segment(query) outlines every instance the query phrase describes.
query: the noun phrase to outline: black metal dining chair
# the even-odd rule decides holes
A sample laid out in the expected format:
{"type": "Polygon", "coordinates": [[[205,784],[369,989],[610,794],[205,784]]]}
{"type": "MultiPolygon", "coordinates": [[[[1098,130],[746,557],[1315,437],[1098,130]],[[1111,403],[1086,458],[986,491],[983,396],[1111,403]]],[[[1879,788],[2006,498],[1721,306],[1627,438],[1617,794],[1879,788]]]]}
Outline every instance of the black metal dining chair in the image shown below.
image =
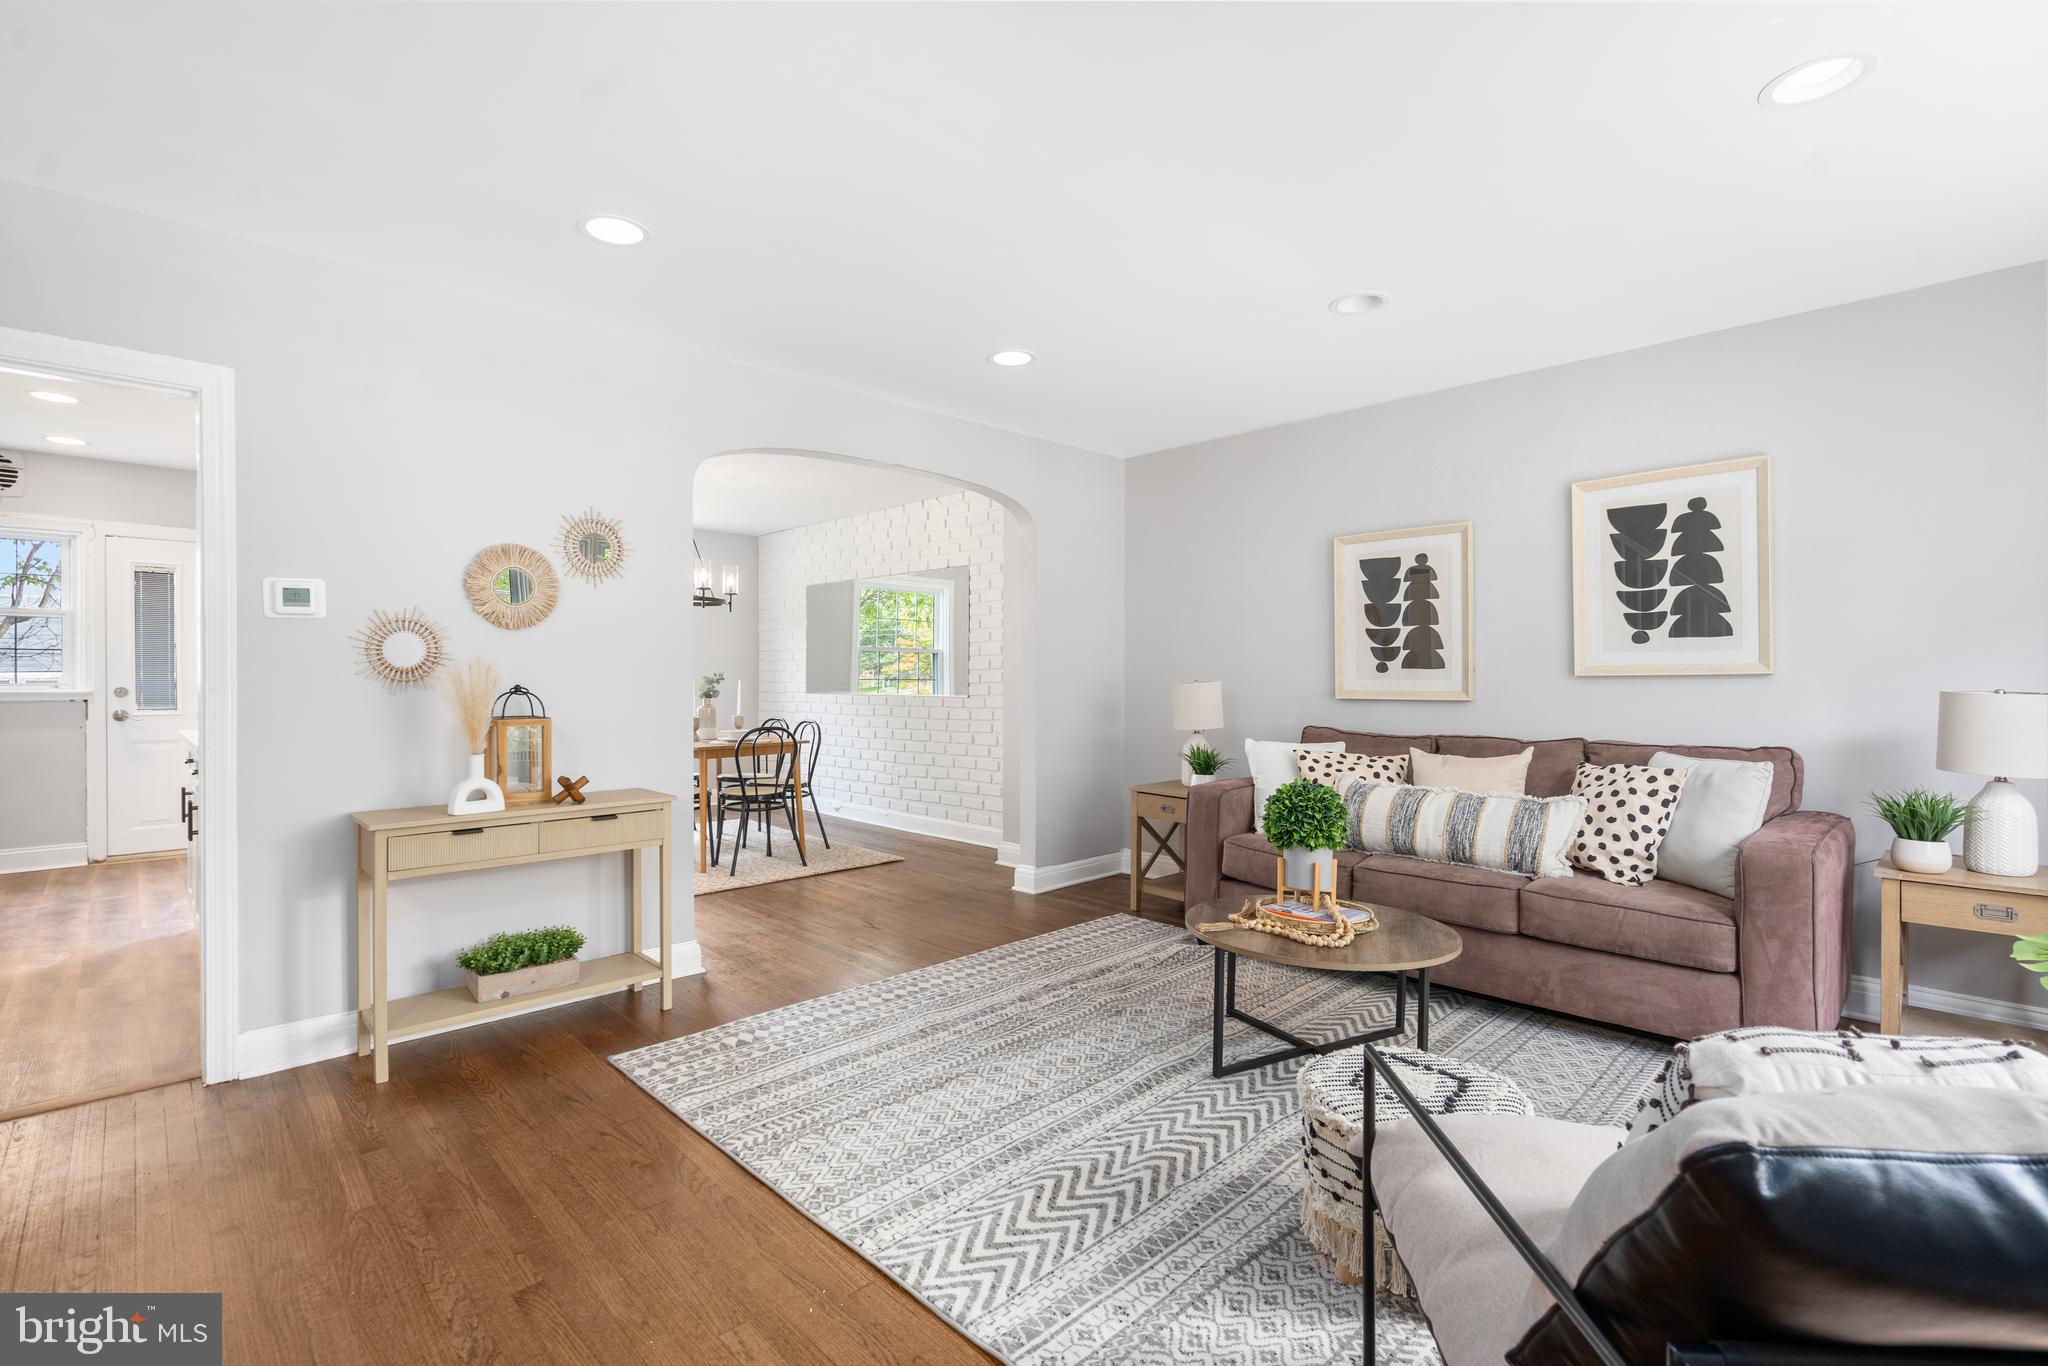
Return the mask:
{"type": "MultiPolygon", "coordinates": [[[[735,836],[729,875],[736,877],[738,854],[744,846],[753,815],[760,814],[768,857],[773,857],[771,814],[781,809],[794,838],[796,823],[792,777],[797,757],[793,734],[783,727],[763,722],[734,741],[733,762],[736,773],[718,777],[715,822],[711,831],[713,862],[719,859],[727,814],[738,813],[740,824],[735,836]]],[[[808,866],[801,840],[796,843],[800,861],[808,866]]]]}
{"type": "Polygon", "coordinates": [[[831,846],[816,798],[815,777],[822,748],[822,727],[814,720],[807,719],[797,723],[792,729],[793,736],[800,744],[796,759],[803,773],[803,790],[812,807],[816,827],[828,850],[831,846]]]}

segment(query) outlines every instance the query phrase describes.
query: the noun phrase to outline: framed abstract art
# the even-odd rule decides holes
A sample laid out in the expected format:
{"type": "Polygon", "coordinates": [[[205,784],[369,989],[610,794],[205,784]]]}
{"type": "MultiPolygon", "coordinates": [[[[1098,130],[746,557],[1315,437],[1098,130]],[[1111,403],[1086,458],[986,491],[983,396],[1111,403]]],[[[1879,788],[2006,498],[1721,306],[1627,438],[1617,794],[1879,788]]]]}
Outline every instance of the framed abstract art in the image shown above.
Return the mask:
{"type": "Polygon", "coordinates": [[[1578,675],[1769,674],[1772,670],[1769,457],[1757,456],[1576,483],[1572,487],[1575,671],[1578,675]]]}
{"type": "Polygon", "coordinates": [[[1334,540],[1335,696],[1342,699],[1470,701],[1473,695],[1472,528],[1469,522],[1339,536],[1334,540]]]}

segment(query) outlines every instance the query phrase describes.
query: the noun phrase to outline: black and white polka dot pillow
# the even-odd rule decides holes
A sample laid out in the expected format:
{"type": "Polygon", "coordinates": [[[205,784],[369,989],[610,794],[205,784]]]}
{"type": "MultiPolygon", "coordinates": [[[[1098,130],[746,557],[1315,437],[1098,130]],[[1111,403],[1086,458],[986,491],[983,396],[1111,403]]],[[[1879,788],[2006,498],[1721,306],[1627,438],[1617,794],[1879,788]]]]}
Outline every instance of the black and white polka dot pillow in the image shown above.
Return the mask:
{"type": "Polygon", "coordinates": [[[1624,765],[1579,765],[1573,791],[1586,801],[1584,818],[1568,852],[1571,862],[1619,885],[1641,886],[1655,878],[1658,850],[1666,835],[1686,773],[1685,769],[1624,765]]]}
{"type": "Polygon", "coordinates": [[[1410,758],[1404,753],[1395,755],[1371,755],[1341,751],[1325,751],[1297,749],[1295,753],[1300,777],[1334,788],[1347,776],[1357,774],[1375,781],[1394,784],[1407,784],[1410,758]]]}

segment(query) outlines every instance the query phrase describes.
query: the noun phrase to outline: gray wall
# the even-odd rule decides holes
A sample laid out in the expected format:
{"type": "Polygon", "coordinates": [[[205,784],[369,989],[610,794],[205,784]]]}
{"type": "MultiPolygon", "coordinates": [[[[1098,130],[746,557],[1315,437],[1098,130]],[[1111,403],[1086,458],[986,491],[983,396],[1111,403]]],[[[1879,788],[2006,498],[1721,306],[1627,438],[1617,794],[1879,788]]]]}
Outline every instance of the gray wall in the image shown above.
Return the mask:
{"type": "Polygon", "coordinates": [[[734,683],[744,683],[745,715],[758,720],[765,716],[760,707],[759,631],[760,581],[758,567],[758,541],[756,537],[699,529],[693,534],[705,557],[713,563],[715,577],[727,563],[739,566],[741,577],[740,592],[730,610],[684,607],[690,614],[697,662],[685,695],[692,710],[698,704],[693,690],[699,676],[722,670],[728,675],[717,704],[721,724],[728,724],[734,708],[734,683]]]}
{"type": "MultiPolygon", "coordinates": [[[[87,840],[85,703],[77,701],[34,701],[0,696],[0,769],[36,774],[34,784],[0,783],[0,855],[15,850],[82,844],[87,840]]],[[[21,495],[0,500],[0,523],[10,517],[31,515],[188,528],[196,525],[196,474],[188,471],[22,450],[9,450],[22,472],[21,495]]]]}
{"type": "MultiPolygon", "coordinates": [[[[1176,679],[1221,678],[1227,698],[1223,750],[1240,754],[1242,737],[1289,738],[1307,721],[1386,731],[1460,731],[1534,738],[1573,735],[1677,743],[1780,743],[1800,749],[1809,764],[1805,805],[1855,816],[1862,860],[1875,860],[1890,836],[1863,807],[1871,788],[1920,784],[1969,796],[1983,780],[1933,768],[1937,692],[1946,688],[2048,688],[2048,456],[2044,456],[2044,269],[2040,264],[1146,456],[1128,463],[1127,587],[1132,604],[1125,777],[1155,779],[1173,771],[1168,685],[1176,679]],[[1772,456],[1777,672],[1760,678],[1574,678],[1568,487],[1575,480],[1758,453],[1772,456]],[[1468,703],[1334,701],[1331,696],[1331,536],[1464,519],[1475,523],[1476,699],[1468,703]]],[[[1928,930],[1914,942],[1913,983],[2030,1005],[2048,1001],[1993,940],[1928,930]]],[[[1859,870],[1855,971],[1875,974],[1875,879],[1859,870]]],[[[2022,785],[2045,813],[2048,790],[2022,785]]]]}
{"type": "MultiPolygon", "coordinates": [[[[353,1007],[351,810],[440,801],[463,770],[463,744],[440,699],[421,691],[392,695],[354,673],[348,637],[373,608],[418,607],[445,627],[456,655],[481,654],[543,694],[557,719],[557,766],[611,784],[689,791],[688,727],[668,723],[698,671],[692,631],[674,629],[674,586],[690,581],[691,482],[697,462],[722,452],[766,447],[826,451],[931,471],[991,491],[1022,509],[1043,549],[1029,591],[1048,613],[1036,636],[1062,685],[1043,689],[1023,739],[1048,797],[1023,830],[1036,861],[1056,864],[1120,845],[1123,469],[1114,459],[794,378],[584,328],[461,295],[13,184],[0,183],[0,325],[218,363],[235,370],[239,546],[240,956],[243,1030],[342,1013],[353,1007]],[[622,579],[599,588],[571,581],[550,620],[525,632],[499,632],[473,615],[461,595],[461,569],[477,548],[506,539],[546,548],[562,516],[591,506],[622,519],[635,556],[622,579]],[[325,577],[331,615],[312,621],[263,618],[258,585],[267,574],[325,577]],[[1080,597],[1110,605],[1098,614],[1070,611],[1080,597]]],[[[393,905],[394,991],[453,981],[452,948],[491,928],[566,917],[616,941],[623,870],[606,859],[419,881],[400,888],[393,905]]],[[[677,877],[678,939],[693,937],[689,876],[677,877]]]]}

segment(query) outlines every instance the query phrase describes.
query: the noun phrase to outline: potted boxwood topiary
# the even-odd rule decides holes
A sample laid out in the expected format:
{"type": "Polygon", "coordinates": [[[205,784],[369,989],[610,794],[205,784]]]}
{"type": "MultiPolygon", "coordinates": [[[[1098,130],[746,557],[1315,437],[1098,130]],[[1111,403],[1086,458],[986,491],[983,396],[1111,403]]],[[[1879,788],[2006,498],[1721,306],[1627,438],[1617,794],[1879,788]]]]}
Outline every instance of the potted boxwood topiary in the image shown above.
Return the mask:
{"type": "Polygon", "coordinates": [[[1182,755],[1190,771],[1189,786],[1201,785],[1213,782],[1230,761],[1213,748],[1201,743],[1190,746],[1182,755]]]}
{"type": "Polygon", "coordinates": [[[1322,867],[1321,885],[1327,889],[1336,886],[1334,853],[1346,841],[1347,811],[1342,797],[1333,788],[1305,779],[1297,779],[1278,788],[1265,804],[1262,829],[1267,840],[1282,852],[1285,883],[1291,888],[1308,888],[1313,884],[1315,868],[1322,867]]]}
{"type": "Polygon", "coordinates": [[[1967,821],[1967,809],[1948,794],[1937,794],[1919,788],[1897,793],[1874,793],[1869,801],[1874,811],[1892,828],[1895,837],[1889,853],[1895,866],[1905,871],[1932,874],[1948,871],[1954,858],[1946,838],[1967,821]]]}
{"type": "Polygon", "coordinates": [[[484,1002],[572,985],[580,979],[580,964],[575,956],[585,944],[585,935],[566,925],[519,932],[496,934],[456,955],[475,1001],[484,1002]]]}

